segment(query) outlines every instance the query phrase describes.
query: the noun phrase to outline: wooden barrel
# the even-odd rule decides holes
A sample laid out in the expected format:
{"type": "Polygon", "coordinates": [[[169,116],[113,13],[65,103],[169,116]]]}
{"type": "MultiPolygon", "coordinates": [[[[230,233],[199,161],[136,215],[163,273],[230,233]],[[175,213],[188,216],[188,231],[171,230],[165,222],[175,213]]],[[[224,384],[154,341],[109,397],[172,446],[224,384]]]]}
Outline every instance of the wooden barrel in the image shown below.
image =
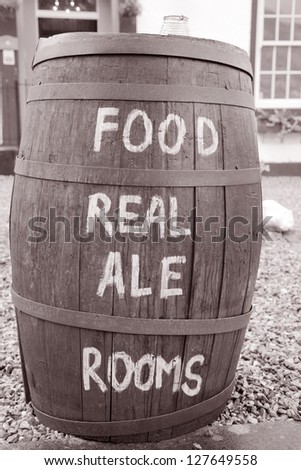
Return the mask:
{"type": "Polygon", "coordinates": [[[109,35],[73,33],[55,36],[40,43],[33,62],[35,83],[29,91],[26,120],[16,165],[11,214],[11,248],[13,279],[13,299],[16,309],[26,394],[41,422],[50,427],[71,434],[95,438],[138,441],[167,439],[193,430],[213,421],[221,414],[233,389],[237,364],[249,318],[260,253],[261,192],[250,63],[245,52],[231,45],[202,39],[145,35],[109,35]]]}

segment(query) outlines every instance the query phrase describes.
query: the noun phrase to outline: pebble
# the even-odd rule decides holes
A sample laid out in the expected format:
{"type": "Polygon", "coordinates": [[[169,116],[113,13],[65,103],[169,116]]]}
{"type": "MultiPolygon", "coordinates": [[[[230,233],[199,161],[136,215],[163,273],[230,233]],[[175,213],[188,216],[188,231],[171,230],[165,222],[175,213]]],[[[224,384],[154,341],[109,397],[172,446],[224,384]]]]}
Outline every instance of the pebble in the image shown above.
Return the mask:
{"type": "Polygon", "coordinates": [[[296,386],[297,388],[301,389],[301,380],[297,379],[293,381],[292,380],[292,385],[296,386]]]}
{"type": "Polygon", "coordinates": [[[193,443],[193,448],[195,449],[202,450],[202,446],[201,445],[197,443],[193,443]]]}
{"type": "Polygon", "coordinates": [[[26,421],[22,421],[20,424],[20,429],[31,429],[31,428],[30,424],[26,421]]]}
{"type": "Polygon", "coordinates": [[[252,424],[256,424],[258,423],[258,419],[254,417],[250,416],[249,416],[247,421],[252,424]]]}
{"type": "MultiPolygon", "coordinates": [[[[71,446],[85,444],[87,443],[86,440],[76,437],[72,436],[71,436],[70,436],[68,440],[68,441],[71,446]]],[[[59,433],[57,437],[60,437],[59,433]]],[[[62,437],[62,434],[61,435],[62,437]]]]}
{"type": "Polygon", "coordinates": [[[18,434],[13,434],[7,437],[7,442],[11,444],[17,443],[19,439],[19,438],[18,434]]]}
{"type": "Polygon", "coordinates": [[[0,429],[0,438],[4,439],[7,435],[6,431],[2,429],[0,429]]]}
{"type": "Polygon", "coordinates": [[[260,411],[260,415],[263,421],[264,420],[265,420],[267,415],[266,411],[263,407],[260,411]]]}

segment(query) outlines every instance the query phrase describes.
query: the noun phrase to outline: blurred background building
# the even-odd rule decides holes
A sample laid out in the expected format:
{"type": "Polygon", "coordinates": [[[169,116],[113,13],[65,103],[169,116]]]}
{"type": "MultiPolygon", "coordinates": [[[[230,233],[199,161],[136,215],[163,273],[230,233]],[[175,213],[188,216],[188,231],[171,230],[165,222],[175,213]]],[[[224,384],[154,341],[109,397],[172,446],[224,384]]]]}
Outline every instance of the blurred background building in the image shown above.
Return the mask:
{"type": "Polygon", "coordinates": [[[301,0],[119,0],[0,0],[0,174],[12,173],[24,120],[27,93],[32,81],[31,63],[38,39],[65,32],[84,31],[107,33],[131,32],[159,34],[164,15],[184,15],[188,17],[191,36],[202,37],[231,43],[246,50],[250,56],[254,72],[254,90],[257,112],[260,155],[262,163],[271,174],[301,175],[301,0]]]}

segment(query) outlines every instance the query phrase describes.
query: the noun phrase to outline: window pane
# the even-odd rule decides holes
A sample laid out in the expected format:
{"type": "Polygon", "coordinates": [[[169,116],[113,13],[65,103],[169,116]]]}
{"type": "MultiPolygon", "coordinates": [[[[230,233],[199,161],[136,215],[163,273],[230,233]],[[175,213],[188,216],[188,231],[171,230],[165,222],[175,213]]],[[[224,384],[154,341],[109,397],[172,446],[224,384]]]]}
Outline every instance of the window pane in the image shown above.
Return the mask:
{"type": "Polygon", "coordinates": [[[278,0],[265,0],[265,13],[268,14],[274,14],[276,13],[277,1],[278,0]]]}
{"type": "MultiPolygon", "coordinates": [[[[301,18],[295,18],[295,24],[294,39],[297,40],[301,40],[301,18]]],[[[300,3],[301,5],[301,0],[300,3]]]]}
{"type": "Polygon", "coordinates": [[[296,0],[295,5],[295,13],[297,14],[301,14],[301,4],[300,0],[296,0]]]}
{"type": "Polygon", "coordinates": [[[293,48],[292,46],[291,61],[291,70],[301,70],[301,46],[294,46],[293,48]]]}
{"type": "Polygon", "coordinates": [[[290,38],[291,19],[292,18],[280,18],[279,23],[279,40],[289,40],[290,38]]]}
{"type": "Polygon", "coordinates": [[[301,75],[291,75],[290,80],[290,98],[295,98],[300,99],[301,97],[301,75]]]}
{"type": "MultiPolygon", "coordinates": [[[[280,14],[291,14],[292,10],[292,0],[280,0],[280,14]]],[[[297,1],[298,3],[298,0],[297,1]]]]}
{"type": "Polygon", "coordinates": [[[273,47],[268,46],[264,46],[262,49],[261,58],[261,70],[272,70],[272,57],[273,47]]]}
{"type": "Polygon", "coordinates": [[[277,46],[276,51],[276,70],[287,70],[287,59],[288,47],[286,46],[277,46]]]}
{"type": "Polygon", "coordinates": [[[96,0],[38,0],[38,8],[44,10],[60,10],[66,11],[67,8],[71,11],[96,11],[96,0]]]}
{"type": "Polygon", "coordinates": [[[271,75],[261,75],[260,86],[260,97],[261,99],[268,98],[268,99],[271,98],[271,75]]]}
{"type": "Polygon", "coordinates": [[[265,18],[264,25],[264,40],[275,40],[275,26],[276,22],[275,18],[265,18]]]}
{"type": "Polygon", "coordinates": [[[275,98],[285,98],[286,92],[286,75],[277,75],[275,79],[275,98]]]}

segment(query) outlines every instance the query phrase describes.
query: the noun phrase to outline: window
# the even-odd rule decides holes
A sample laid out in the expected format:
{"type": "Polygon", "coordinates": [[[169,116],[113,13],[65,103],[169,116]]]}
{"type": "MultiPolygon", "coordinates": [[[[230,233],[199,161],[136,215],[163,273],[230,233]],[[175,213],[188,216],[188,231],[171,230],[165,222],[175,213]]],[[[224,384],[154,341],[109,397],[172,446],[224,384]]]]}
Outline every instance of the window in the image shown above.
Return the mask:
{"type": "Polygon", "coordinates": [[[39,31],[39,37],[48,37],[53,35],[67,32],[86,31],[97,32],[97,26],[98,15],[97,8],[97,0],[37,0],[37,12],[39,31]]]}
{"type": "Polygon", "coordinates": [[[301,0],[258,0],[256,43],[255,78],[255,90],[256,106],[260,108],[301,108],[301,0]]]}
{"type": "Polygon", "coordinates": [[[41,10],[64,11],[69,10],[69,12],[92,11],[96,12],[96,0],[73,0],[75,1],[69,0],[38,0],[38,9],[41,10]]]}

